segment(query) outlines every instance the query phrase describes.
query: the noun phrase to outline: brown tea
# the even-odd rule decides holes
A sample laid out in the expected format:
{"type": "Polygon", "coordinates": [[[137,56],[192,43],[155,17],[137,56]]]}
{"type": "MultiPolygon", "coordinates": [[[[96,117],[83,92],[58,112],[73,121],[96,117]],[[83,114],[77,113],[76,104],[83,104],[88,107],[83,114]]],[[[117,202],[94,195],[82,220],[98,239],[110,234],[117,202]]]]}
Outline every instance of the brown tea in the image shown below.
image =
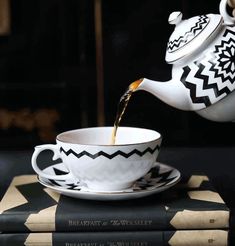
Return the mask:
{"type": "Polygon", "coordinates": [[[132,95],[132,94],[138,87],[143,80],[144,79],[140,79],[133,82],[131,83],[125,92],[121,97],[119,102],[118,107],[114,124],[113,131],[112,129],[111,145],[114,145],[116,141],[116,136],[118,128],[120,124],[120,122],[125,111],[129,101],[132,95]]]}

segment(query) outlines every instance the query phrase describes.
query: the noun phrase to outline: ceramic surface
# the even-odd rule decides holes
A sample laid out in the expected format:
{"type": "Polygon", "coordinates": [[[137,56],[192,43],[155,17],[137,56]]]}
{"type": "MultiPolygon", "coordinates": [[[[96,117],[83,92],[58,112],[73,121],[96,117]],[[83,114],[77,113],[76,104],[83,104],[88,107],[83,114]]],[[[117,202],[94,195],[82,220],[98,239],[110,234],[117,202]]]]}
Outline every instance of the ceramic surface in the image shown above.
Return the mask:
{"type": "Polygon", "coordinates": [[[174,107],[184,110],[194,111],[205,118],[216,121],[235,121],[234,97],[235,85],[235,28],[235,18],[229,16],[226,10],[227,0],[221,0],[219,8],[221,14],[206,14],[193,17],[189,19],[183,19],[183,14],[180,12],[173,12],[169,18],[169,23],[175,25],[175,29],[169,39],[166,52],[166,62],[172,64],[172,79],[163,83],[159,81],[153,81],[148,79],[144,79],[137,89],[148,91],[166,103],[174,107]]]}
{"type": "Polygon", "coordinates": [[[57,145],[42,145],[36,147],[32,157],[32,167],[40,176],[51,179],[56,179],[56,175],[50,175],[39,169],[37,162],[37,158],[40,153],[45,150],[52,150],[54,153],[54,159],[61,158],[69,173],[64,175],[64,179],[73,178],[78,180],[94,190],[112,190],[123,189],[129,187],[138,179],[147,173],[153,166],[157,158],[160,148],[162,136],[157,132],[149,129],[129,127],[119,127],[117,133],[115,146],[110,144],[113,127],[95,127],[91,128],[86,128],[69,131],[62,133],[57,136],[57,145]]]}
{"type": "MultiPolygon", "coordinates": [[[[132,187],[127,189],[110,192],[104,191],[97,191],[91,190],[86,187],[81,186],[81,184],[73,179],[64,180],[62,179],[48,179],[38,176],[38,179],[41,184],[53,190],[54,191],[70,197],[85,199],[94,200],[120,200],[133,199],[147,196],[161,192],[171,187],[177,183],[180,179],[180,172],[176,169],[170,166],[160,163],[155,163],[155,167],[150,170],[147,174],[135,182],[135,183],[132,187]]],[[[44,170],[46,173],[51,174],[63,175],[68,172],[65,166],[61,163],[49,167],[44,170]]]]}

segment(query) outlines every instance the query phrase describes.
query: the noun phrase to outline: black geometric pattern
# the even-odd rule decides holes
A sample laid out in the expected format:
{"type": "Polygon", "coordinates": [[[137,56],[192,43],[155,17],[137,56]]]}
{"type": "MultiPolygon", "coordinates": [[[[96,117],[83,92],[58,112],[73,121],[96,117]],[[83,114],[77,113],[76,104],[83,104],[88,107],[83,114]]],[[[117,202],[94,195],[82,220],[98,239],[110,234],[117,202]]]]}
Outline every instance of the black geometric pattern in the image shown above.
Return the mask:
{"type": "Polygon", "coordinates": [[[79,182],[75,181],[74,182],[70,180],[68,181],[64,180],[60,180],[48,179],[48,182],[46,179],[42,179],[45,180],[43,181],[50,184],[54,186],[66,188],[64,189],[69,190],[74,190],[79,191],[81,190],[81,186],[79,182]]]}
{"type": "Polygon", "coordinates": [[[161,166],[153,168],[152,168],[145,176],[137,181],[133,188],[133,191],[144,190],[148,190],[155,189],[156,185],[159,188],[167,185],[171,182],[177,177],[173,175],[172,175],[174,170],[172,169],[167,170],[163,172],[161,172],[160,167],[161,166]]]}
{"type": "MultiPolygon", "coordinates": [[[[10,212],[14,216],[11,216],[12,220],[12,225],[8,225],[10,224],[6,222],[7,228],[7,230],[17,231],[17,229],[26,232],[31,230],[26,226],[25,222],[32,213],[36,214],[42,210],[49,207],[54,206],[58,203],[50,196],[45,192],[42,186],[38,183],[32,183],[26,184],[28,183],[16,186],[16,188],[20,194],[22,194],[24,198],[27,202],[9,209],[3,212],[1,216],[5,216],[3,215],[6,214],[6,217],[10,212]],[[32,211],[33,208],[33,213],[32,211]]],[[[0,229],[2,232],[2,226],[5,222],[4,223],[0,223],[0,229]]],[[[14,245],[18,245],[17,242],[16,244],[12,244],[14,245]]],[[[18,196],[15,196],[16,200],[18,196]]]]}
{"type": "Polygon", "coordinates": [[[173,52],[179,48],[183,47],[185,44],[192,40],[195,36],[199,34],[208,23],[209,22],[209,18],[207,16],[203,15],[201,15],[200,17],[199,15],[199,20],[197,21],[193,27],[182,36],[179,37],[179,38],[168,42],[168,52],[173,52]]]}
{"type": "MultiPolygon", "coordinates": [[[[176,179],[177,179],[179,174],[174,169],[170,167],[167,167],[167,168],[163,165],[157,165],[157,166],[153,168],[144,176],[135,182],[135,183],[132,187],[125,190],[125,193],[131,192],[136,191],[134,192],[139,192],[158,188],[169,185],[172,182],[176,179]]],[[[78,191],[82,190],[82,186],[77,181],[69,180],[57,180],[47,179],[43,178],[43,182],[48,184],[54,186],[60,187],[67,190],[74,190],[78,191]]],[[[51,167],[52,173],[50,174],[61,172],[66,173],[65,168],[63,164],[57,164],[51,167]]]]}
{"type": "Polygon", "coordinates": [[[143,156],[147,153],[153,154],[156,150],[160,151],[160,145],[155,145],[157,146],[152,149],[149,147],[147,148],[142,152],[136,149],[135,149],[128,153],[125,153],[119,150],[113,153],[114,154],[109,154],[103,151],[99,151],[98,153],[92,154],[86,151],[83,151],[79,153],[77,153],[71,149],[70,149],[67,151],[60,147],[60,152],[62,152],[66,155],[68,156],[71,154],[77,157],[77,158],[81,158],[83,156],[87,156],[93,159],[95,159],[101,156],[111,159],[115,158],[117,156],[121,156],[127,158],[128,158],[135,154],[139,156],[143,156]]]}
{"type": "MultiPolygon", "coordinates": [[[[195,230],[218,228],[224,229],[228,228],[229,210],[225,203],[208,200],[206,196],[202,199],[191,198],[188,194],[193,191],[199,194],[206,192],[212,192],[219,197],[219,195],[211,185],[210,181],[206,179],[198,186],[189,185],[188,181],[193,179],[201,180],[200,175],[195,174],[192,176],[182,177],[181,181],[174,189],[170,189],[162,193],[157,195],[135,201],[131,200],[121,201],[95,201],[93,202],[82,199],[76,200],[66,196],[61,196],[58,201],[54,200],[39,183],[30,183],[31,176],[24,176],[25,184],[16,186],[12,183],[8,191],[1,202],[3,209],[7,204],[10,197],[11,202],[13,197],[16,203],[14,207],[8,208],[0,215],[0,229],[3,235],[13,235],[7,233],[14,233],[16,236],[16,242],[10,237],[8,242],[3,239],[3,245],[19,245],[19,235],[30,231],[25,225],[28,216],[37,214],[52,206],[56,206],[56,213],[48,213],[43,224],[36,219],[30,222],[36,222],[34,232],[42,231],[47,231],[52,222],[52,217],[55,222],[55,230],[58,236],[60,232],[76,232],[78,242],[80,240],[79,233],[84,231],[87,240],[88,231],[96,232],[105,231],[109,234],[114,231],[152,231],[155,233],[158,231],[165,231],[188,230],[197,229],[195,230]],[[133,223],[133,225],[120,223],[119,227],[110,223],[113,219],[121,221],[143,221],[150,220],[152,224],[144,225],[140,225],[133,223]],[[80,222],[91,221],[101,221],[103,224],[85,226],[79,223],[73,226],[68,225],[69,220],[80,222]],[[206,224],[204,218],[205,212],[210,211],[211,215],[206,224]],[[172,224],[172,220],[176,217],[180,218],[178,224],[172,224]],[[187,217],[182,217],[183,211],[191,211],[187,217]],[[19,205],[23,196],[28,201],[19,205]],[[192,216],[197,217],[192,224],[192,216]],[[220,224],[221,218],[224,223],[220,224]]],[[[170,168],[161,168],[161,164],[152,170],[149,176],[150,178],[164,177],[162,181],[169,177],[170,168]]],[[[56,164],[50,168],[52,175],[55,169],[59,169],[56,171],[67,171],[63,164],[56,164]]],[[[58,241],[58,245],[62,245],[62,241],[58,241]]],[[[124,238],[119,235],[119,241],[124,238]]],[[[68,236],[64,238],[68,241],[68,236]]],[[[159,245],[154,243],[150,245],[159,245]]]]}
{"type": "Polygon", "coordinates": [[[235,75],[235,32],[234,32],[230,29],[226,29],[225,33],[223,34],[223,38],[220,44],[215,46],[214,55],[215,53],[215,60],[211,60],[210,63],[211,61],[212,66],[210,70],[214,72],[215,73],[215,77],[221,78],[222,82],[226,82],[228,80],[233,84],[235,80],[234,81],[235,75]]]}
{"type": "Polygon", "coordinates": [[[235,78],[235,32],[230,29],[226,29],[223,35],[223,37],[219,44],[215,45],[215,47],[208,57],[207,61],[205,57],[201,60],[203,61],[198,60],[182,68],[183,72],[180,79],[187,89],[189,89],[191,99],[194,104],[202,103],[207,107],[214,103],[222,94],[224,97],[232,92],[235,86],[230,86],[234,84],[235,78]],[[202,88],[199,89],[197,83],[191,80],[190,81],[190,76],[202,81],[202,88]],[[209,70],[210,74],[207,74],[209,70]],[[208,90],[207,94],[205,92],[208,90]]]}
{"type": "MultiPolygon", "coordinates": [[[[190,92],[190,96],[193,103],[204,103],[206,107],[210,106],[211,104],[210,100],[208,96],[197,96],[197,85],[188,81],[187,82],[187,78],[190,72],[191,72],[191,68],[188,66],[184,67],[183,68],[183,73],[180,80],[184,84],[186,88],[188,88],[190,92]]],[[[201,77],[203,76],[203,79],[208,82],[208,76],[206,76],[201,75],[201,77]]],[[[200,66],[198,72],[198,76],[199,76],[200,70],[200,66]]]]}
{"type": "MultiPolygon", "coordinates": [[[[195,77],[203,80],[203,90],[213,89],[216,98],[217,97],[218,97],[224,93],[229,94],[230,92],[229,88],[227,87],[222,88],[224,89],[219,89],[218,85],[217,83],[213,83],[209,84],[209,76],[201,73],[205,70],[205,66],[199,62],[198,67],[199,68],[195,75],[195,77]]],[[[209,104],[206,104],[206,106],[209,106],[209,104]]],[[[209,99],[208,100],[209,102],[209,99]]]]}

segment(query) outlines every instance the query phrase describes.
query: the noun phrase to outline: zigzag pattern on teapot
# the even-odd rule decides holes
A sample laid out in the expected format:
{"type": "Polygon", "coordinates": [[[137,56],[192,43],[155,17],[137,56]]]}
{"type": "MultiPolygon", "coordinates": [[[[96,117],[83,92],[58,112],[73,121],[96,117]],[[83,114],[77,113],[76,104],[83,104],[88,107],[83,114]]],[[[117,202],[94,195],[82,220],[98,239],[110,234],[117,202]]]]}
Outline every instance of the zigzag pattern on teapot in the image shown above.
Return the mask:
{"type": "Polygon", "coordinates": [[[207,107],[216,102],[220,100],[232,92],[235,88],[235,33],[232,29],[228,27],[225,31],[219,43],[216,43],[212,51],[203,56],[203,58],[192,62],[186,66],[183,67],[183,72],[180,80],[190,92],[190,96],[194,104],[202,103],[207,107]]]}
{"type": "Polygon", "coordinates": [[[182,47],[189,42],[202,31],[204,27],[208,24],[209,20],[209,16],[208,18],[206,15],[197,16],[200,17],[193,27],[182,36],[180,36],[176,39],[168,42],[168,50],[169,52],[173,52],[178,49],[182,47]]]}

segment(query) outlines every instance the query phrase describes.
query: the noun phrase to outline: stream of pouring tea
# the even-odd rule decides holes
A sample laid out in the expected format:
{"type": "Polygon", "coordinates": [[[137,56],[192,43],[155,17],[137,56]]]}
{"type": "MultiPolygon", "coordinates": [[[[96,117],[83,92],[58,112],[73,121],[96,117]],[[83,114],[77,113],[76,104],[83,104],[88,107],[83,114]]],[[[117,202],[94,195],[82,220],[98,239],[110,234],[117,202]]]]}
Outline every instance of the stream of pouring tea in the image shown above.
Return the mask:
{"type": "Polygon", "coordinates": [[[114,145],[116,141],[116,137],[118,128],[120,124],[120,122],[125,111],[129,101],[132,95],[132,94],[138,87],[143,80],[142,78],[131,83],[125,92],[121,97],[119,102],[117,111],[115,120],[113,129],[112,130],[111,145],[114,145]]]}

